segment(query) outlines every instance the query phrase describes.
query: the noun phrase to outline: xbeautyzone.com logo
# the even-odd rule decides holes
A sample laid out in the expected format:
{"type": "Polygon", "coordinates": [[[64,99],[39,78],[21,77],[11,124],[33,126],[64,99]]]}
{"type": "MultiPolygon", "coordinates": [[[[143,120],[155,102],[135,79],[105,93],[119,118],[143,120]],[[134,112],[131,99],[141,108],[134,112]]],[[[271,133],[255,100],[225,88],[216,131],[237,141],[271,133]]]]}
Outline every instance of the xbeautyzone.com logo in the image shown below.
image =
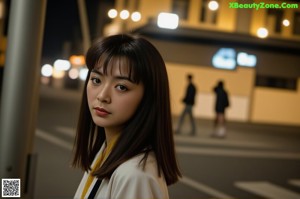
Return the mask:
{"type": "Polygon", "coordinates": [[[296,9],[300,6],[298,4],[292,3],[288,3],[284,2],[279,4],[280,3],[267,3],[263,2],[255,3],[243,3],[233,2],[229,2],[229,8],[236,9],[257,9],[255,10],[264,9],[296,9]]]}

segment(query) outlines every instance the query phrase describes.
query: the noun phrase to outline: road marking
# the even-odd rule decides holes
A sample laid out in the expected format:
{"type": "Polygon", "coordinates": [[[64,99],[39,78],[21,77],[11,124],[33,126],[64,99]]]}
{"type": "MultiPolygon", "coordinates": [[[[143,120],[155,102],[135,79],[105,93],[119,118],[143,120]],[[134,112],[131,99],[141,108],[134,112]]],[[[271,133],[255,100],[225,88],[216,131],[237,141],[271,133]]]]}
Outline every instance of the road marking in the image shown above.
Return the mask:
{"type": "MultiPolygon", "coordinates": [[[[288,153],[278,152],[256,151],[245,150],[239,149],[240,150],[235,149],[224,149],[208,148],[188,147],[176,146],[176,152],[184,154],[208,155],[224,156],[233,157],[237,157],[260,158],[264,158],[287,159],[300,159],[300,154],[298,153],[288,153]]],[[[68,142],[65,141],[39,129],[37,129],[36,134],[39,137],[52,143],[69,150],[72,150],[73,146],[73,145],[68,142]]],[[[73,135],[73,130],[70,129],[72,128],[61,127],[57,127],[57,129],[62,130],[59,132],[62,132],[67,135],[71,136],[72,133],[73,135]]]]}
{"type": "Polygon", "coordinates": [[[36,136],[53,144],[61,147],[68,150],[72,150],[73,149],[73,145],[65,141],[50,134],[46,132],[39,129],[37,129],[36,132],[36,136]]]}
{"type": "Polygon", "coordinates": [[[66,135],[72,138],[74,138],[74,137],[76,134],[76,129],[68,127],[61,126],[58,126],[54,128],[59,132],[64,135],[66,135]]]}
{"type": "Polygon", "coordinates": [[[234,185],[244,190],[248,191],[257,195],[272,199],[298,199],[300,198],[300,194],[293,192],[274,184],[267,182],[238,182],[234,185]]]}
{"type": "Polygon", "coordinates": [[[201,137],[199,138],[195,137],[183,136],[178,135],[174,136],[174,138],[175,141],[180,143],[199,144],[211,144],[225,146],[230,146],[248,148],[266,148],[270,149],[274,148],[278,148],[278,146],[273,143],[257,142],[241,141],[225,139],[216,139],[201,137]]]}
{"type": "Polygon", "coordinates": [[[230,199],[235,197],[233,197],[228,195],[210,187],[194,180],[185,176],[184,176],[180,179],[180,183],[181,182],[185,184],[198,190],[199,191],[203,192],[211,196],[221,199],[230,199]]]}
{"type": "Polygon", "coordinates": [[[300,179],[291,179],[293,180],[289,180],[288,182],[293,185],[296,186],[300,187],[300,179]]]}
{"type": "Polygon", "coordinates": [[[176,152],[184,154],[206,155],[213,155],[220,156],[235,157],[256,158],[264,158],[271,159],[269,158],[276,159],[300,159],[300,153],[295,153],[289,152],[291,153],[275,151],[271,152],[270,151],[254,150],[233,149],[228,149],[208,148],[203,148],[176,146],[176,152]]]}

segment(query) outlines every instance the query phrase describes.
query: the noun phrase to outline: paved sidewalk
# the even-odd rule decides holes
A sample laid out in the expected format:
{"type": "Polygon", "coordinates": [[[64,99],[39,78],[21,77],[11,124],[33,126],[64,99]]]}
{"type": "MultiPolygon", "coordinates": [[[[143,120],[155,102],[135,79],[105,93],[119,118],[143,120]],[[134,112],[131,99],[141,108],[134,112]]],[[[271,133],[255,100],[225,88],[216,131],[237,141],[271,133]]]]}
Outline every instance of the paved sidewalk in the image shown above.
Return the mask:
{"type": "MultiPolygon", "coordinates": [[[[220,138],[212,137],[211,135],[213,131],[213,121],[208,119],[201,118],[196,120],[197,128],[196,135],[192,136],[188,134],[189,130],[189,125],[188,121],[184,123],[181,134],[175,136],[175,141],[185,140],[189,140],[192,142],[197,142],[197,140],[203,144],[217,145],[220,144],[228,146],[241,146],[245,147],[249,146],[253,146],[265,148],[275,148],[293,150],[300,150],[300,126],[293,126],[268,124],[264,124],[241,122],[228,121],[227,124],[226,138],[220,138]]],[[[178,118],[174,117],[173,119],[175,128],[178,118]]]]}

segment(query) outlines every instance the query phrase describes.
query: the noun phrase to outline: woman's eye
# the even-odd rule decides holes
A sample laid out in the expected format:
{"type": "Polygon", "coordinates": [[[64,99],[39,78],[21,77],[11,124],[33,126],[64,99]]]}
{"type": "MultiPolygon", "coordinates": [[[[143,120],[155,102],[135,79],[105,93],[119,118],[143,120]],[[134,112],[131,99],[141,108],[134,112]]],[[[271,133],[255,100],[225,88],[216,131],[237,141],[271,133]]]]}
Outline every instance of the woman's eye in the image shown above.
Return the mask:
{"type": "Polygon", "coordinates": [[[92,83],[95,84],[100,84],[101,82],[102,81],[98,78],[91,78],[92,83]]]}
{"type": "Polygon", "coordinates": [[[116,88],[121,91],[127,91],[128,90],[126,86],[122,85],[118,85],[116,88]]]}

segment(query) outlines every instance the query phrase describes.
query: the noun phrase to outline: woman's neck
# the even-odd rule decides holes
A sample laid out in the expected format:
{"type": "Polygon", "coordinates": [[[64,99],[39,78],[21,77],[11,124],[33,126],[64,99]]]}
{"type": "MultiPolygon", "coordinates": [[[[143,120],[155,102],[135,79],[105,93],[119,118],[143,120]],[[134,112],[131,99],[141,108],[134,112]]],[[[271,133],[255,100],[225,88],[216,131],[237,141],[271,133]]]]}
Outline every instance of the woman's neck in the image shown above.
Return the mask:
{"type": "Polygon", "coordinates": [[[117,136],[119,135],[121,131],[117,129],[107,128],[105,128],[106,143],[108,144],[112,140],[117,136]]]}

